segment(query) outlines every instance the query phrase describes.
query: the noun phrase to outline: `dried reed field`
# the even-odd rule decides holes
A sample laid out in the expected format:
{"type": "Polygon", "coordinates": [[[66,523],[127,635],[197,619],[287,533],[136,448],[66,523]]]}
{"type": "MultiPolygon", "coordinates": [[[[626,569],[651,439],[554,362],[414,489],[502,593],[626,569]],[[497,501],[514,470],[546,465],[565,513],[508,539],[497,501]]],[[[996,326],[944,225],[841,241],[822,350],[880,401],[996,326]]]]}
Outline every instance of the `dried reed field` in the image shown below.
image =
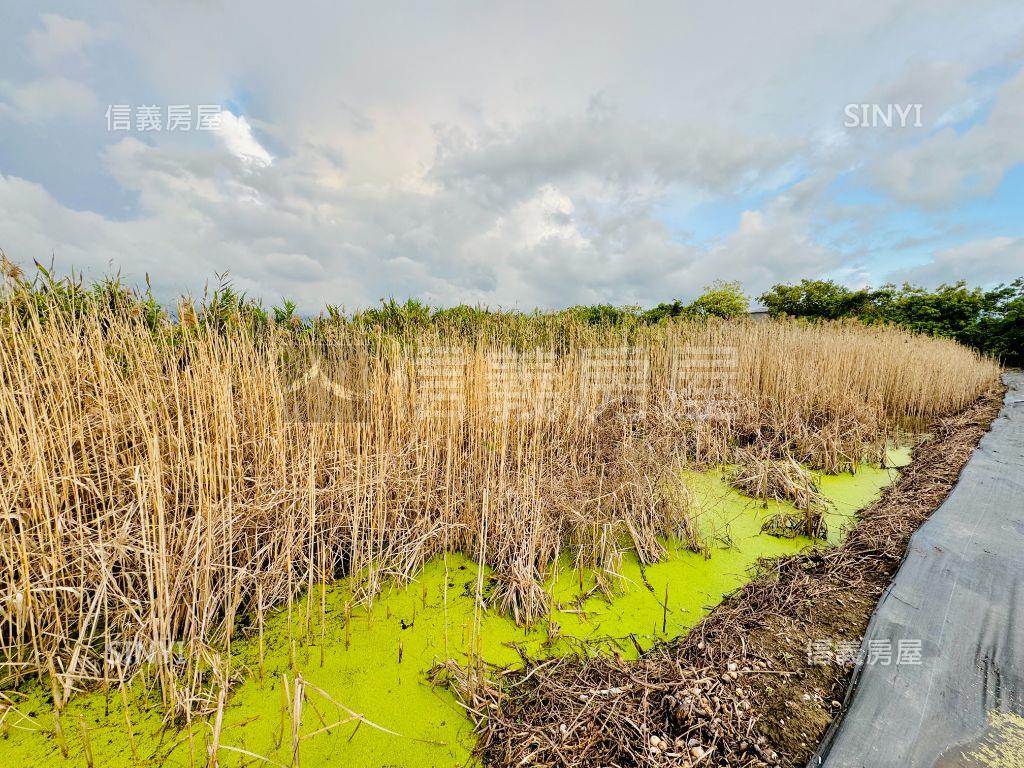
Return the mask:
{"type": "Polygon", "coordinates": [[[544,573],[560,554],[605,573],[610,591],[623,553],[632,548],[643,563],[661,558],[665,535],[680,536],[699,548],[678,469],[739,462],[751,486],[769,485],[787,461],[833,472],[879,456],[887,438],[916,420],[959,412],[996,383],[998,365],[952,342],[866,325],[731,321],[673,322],[639,328],[591,327],[529,319],[473,330],[440,326],[397,334],[345,323],[301,331],[279,324],[256,330],[243,322],[213,323],[184,303],[175,321],[113,302],[88,301],[70,312],[16,282],[9,283],[0,313],[0,668],[4,690],[34,677],[52,688],[56,711],[78,690],[123,682],[141,668],[133,657],[104,652],[117,645],[177,651],[150,655],[143,671],[158,688],[168,713],[184,721],[218,710],[233,676],[226,651],[241,628],[257,628],[271,606],[316,599],[316,587],[350,575],[367,602],[390,580],[410,580],[431,556],[459,550],[487,564],[495,582],[488,607],[529,623],[547,612],[544,573]]]}

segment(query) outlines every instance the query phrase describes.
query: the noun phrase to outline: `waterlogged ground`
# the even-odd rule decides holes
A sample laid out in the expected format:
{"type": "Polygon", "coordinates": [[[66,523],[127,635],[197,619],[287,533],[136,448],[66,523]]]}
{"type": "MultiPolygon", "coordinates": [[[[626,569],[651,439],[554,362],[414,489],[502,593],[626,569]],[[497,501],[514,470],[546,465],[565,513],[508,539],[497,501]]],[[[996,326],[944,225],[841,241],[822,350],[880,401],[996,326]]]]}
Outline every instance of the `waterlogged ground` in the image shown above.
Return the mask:
{"type": "MultiPolygon", "coordinates": [[[[257,637],[232,643],[232,667],[244,675],[225,707],[218,756],[220,766],[292,765],[296,739],[301,766],[343,765],[364,768],[421,768],[471,765],[472,732],[469,720],[448,690],[430,685],[426,672],[444,658],[465,662],[473,652],[490,664],[514,665],[523,653],[535,657],[571,652],[583,646],[632,658],[658,640],[683,634],[726,594],[745,583],[757,559],[794,553],[812,543],[805,539],[782,539],[760,533],[763,522],[786,507],[748,498],[729,488],[719,471],[686,477],[699,502],[699,525],[710,546],[709,558],[669,542],[666,561],[645,568],[627,555],[617,596],[610,600],[595,589],[595,574],[581,573],[561,562],[550,582],[555,605],[549,619],[530,629],[518,627],[508,618],[478,609],[478,588],[487,593],[487,578],[471,559],[452,554],[429,562],[411,586],[386,590],[369,609],[356,606],[346,583],[315,590],[294,605],[290,619],[285,609],[267,618],[261,677],[257,637]],[[284,705],[285,685],[293,696],[299,674],[306,688],[296,731],[284,705]]],[[[94,766],[206,766],[211,727],[197,723],[190,732],[165,728],[158,695],[138,683],[129,692],[128,719],[117,690],[78,695],[64,709],[60,721],[69,758],[63,759],[48,698],[38,687],[10,694],[17,705],[0,724],[0,765],[88,766],[85,739],[94,766]]],[[[856,473],[822,477],[821,489],[834,506],[827,516],[830,541],[837,542],[861,509],[895,478],[896,471],[865,466],[856,473]]],[[[890,464],[905,464],[910,452],[892,451],[890,464]]]]}

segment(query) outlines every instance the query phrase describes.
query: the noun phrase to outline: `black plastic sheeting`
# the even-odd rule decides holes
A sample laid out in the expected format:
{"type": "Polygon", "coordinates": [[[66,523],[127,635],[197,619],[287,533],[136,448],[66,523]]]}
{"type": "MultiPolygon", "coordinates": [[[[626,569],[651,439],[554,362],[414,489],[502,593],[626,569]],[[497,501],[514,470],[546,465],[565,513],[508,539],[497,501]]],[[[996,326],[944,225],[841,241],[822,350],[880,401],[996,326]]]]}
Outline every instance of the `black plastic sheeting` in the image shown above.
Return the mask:
{"type": "MultiPolygon", "coordinates": [[[[1000,741],[993,722],[1006,719],[996,713],[1024,714],[1024,374],[1014,371],[1003,378],[1009,386],[1001,412],[964,469],[956,486],[941,506],[913,536],[900,570],[882,597],[869,624],[841,718],[834,723],[808,766],[834,768],[931,768],[987,764],[963,756],[975,746],[1000,741]],[[916,641],[920,641],[920,663],[914,663],[916,641]]],[[[1009,764],[1021,766],[1024,755],[1014,754],[1009,764]]]]}

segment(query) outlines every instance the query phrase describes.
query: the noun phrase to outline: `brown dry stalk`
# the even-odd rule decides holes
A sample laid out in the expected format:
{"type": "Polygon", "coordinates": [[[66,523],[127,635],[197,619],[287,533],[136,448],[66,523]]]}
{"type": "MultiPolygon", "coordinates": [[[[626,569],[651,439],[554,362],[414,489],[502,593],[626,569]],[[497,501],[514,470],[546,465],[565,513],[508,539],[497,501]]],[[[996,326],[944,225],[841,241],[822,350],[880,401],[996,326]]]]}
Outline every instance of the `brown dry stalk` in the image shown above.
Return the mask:
{"type": "Polygon", "coordinates": [[[635,329],[572,327],[555,334],[542,323],[474,338],[429,328],[399,338],[345,324],[315,338],[272,327],[264,334],[200,324],[189,306],[154,329],[139,315],[93,303],[74,315],[14,289],[0,303],[0,687],[12,687],[30,676],[49,680],[60,703],[75,689],[121,682],[143,667],[156,680],[166,709],[186,720],[218,710],[228,679],[211,685],[210,660],[222,656],[239,624],[261,625],[261,612],[293,600],[310,587],[351,574],[360,599],[372,600],[385,578],[411,579],[427,559],[445,550],[471,553],[492,568],[496,606],[527,623],[548,610],[539,583],[560,552],[613,573],[627,548],[649,563],[662,556],[661,536],[689,530],[684,495],[670,490],[667,475],[680,464],[706,466],[730,460],[737,445],[761,444],[816,467],[837,468],[859,460],[906,417],[925,418],[959,411],[995,380],[997,365],[951,342],[861,325],[733,322],[678,323],[635,329]],[[185,664],[175,664],[171,647],[183,650],[185,664]]]}
{"type": "Polygon", "coordinates": [[[769,451],[741,448],[736,451],[736,461],[739,466],[729,472],[729,481],[734,487],[751,496],[766,499],[791,502],[799,513],[780,512],[766,522],[762,529],[774,535],[790,537],[800,535],[816,538],[824,538],[827,534],[824,515],[828,507],[828,501],[821,493],[813,474],[791,456],[776,459],[769,451]]]}
{"type": "Polygon", "coordinates": [[[608,658],[547,660],[520,670],[495,672],[490,680],[448,668],[447,682],[464,697],[480,736],[479,747],[489,766],[717,766],[726,767],[803,766],[837,711],[850,671],[844,667],[811,665],[808,655],[809,640],[827,638],[859,642],[878,597],[898,566],[911,534],[946,497],[971,453],[999,410],[1002,392],[995,387],[961,413],[935,421],[929,438],[915,448],[913,463],[864,512],[842,546],[762,562],[758,576],[723,601],[688,636],[660,645],[634,663],[608,658]]]}

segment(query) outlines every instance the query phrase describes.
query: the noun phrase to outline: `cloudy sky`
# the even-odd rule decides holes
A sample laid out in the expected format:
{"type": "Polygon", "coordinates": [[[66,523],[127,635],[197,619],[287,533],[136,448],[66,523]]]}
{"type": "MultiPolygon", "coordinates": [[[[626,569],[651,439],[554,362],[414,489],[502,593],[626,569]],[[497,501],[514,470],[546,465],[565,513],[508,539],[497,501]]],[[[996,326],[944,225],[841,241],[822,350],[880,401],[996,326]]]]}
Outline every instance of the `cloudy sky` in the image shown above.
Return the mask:
{"type": "Polygon", "coordinates": [[[22,265],[34,259],[98,276],[118,271],[137,284],[148,274],[162,297],[201,290],[226,270],[238,287],[273,304],[285,295],[312,313],[328,301],[356,309],[388,296],[526,308],[600,302],[644,305],[694,296],[715,279],[739,279],[754,296],[776,282],[825,276],[856,286],[888,281],[997,283],[1024,273],[1024,11],[1016,1],[921,0],[913,2],[496,3],[236,2],[5,2],[0,10],[0,248],[22,265]],[[199,105],[220,106],[218,130],[197,130],[199,105]],[[139,130],[140,107],[154,107],[162,130],[139,130]],[[870,107],[867,121],[858,104],[893,106],[891,128],[870,107]],[[188,107],[189,118],[170,131],[168,106],[188,107]],[[129,108],[130,129],[118,123],[121,105],[129,108]]]}

